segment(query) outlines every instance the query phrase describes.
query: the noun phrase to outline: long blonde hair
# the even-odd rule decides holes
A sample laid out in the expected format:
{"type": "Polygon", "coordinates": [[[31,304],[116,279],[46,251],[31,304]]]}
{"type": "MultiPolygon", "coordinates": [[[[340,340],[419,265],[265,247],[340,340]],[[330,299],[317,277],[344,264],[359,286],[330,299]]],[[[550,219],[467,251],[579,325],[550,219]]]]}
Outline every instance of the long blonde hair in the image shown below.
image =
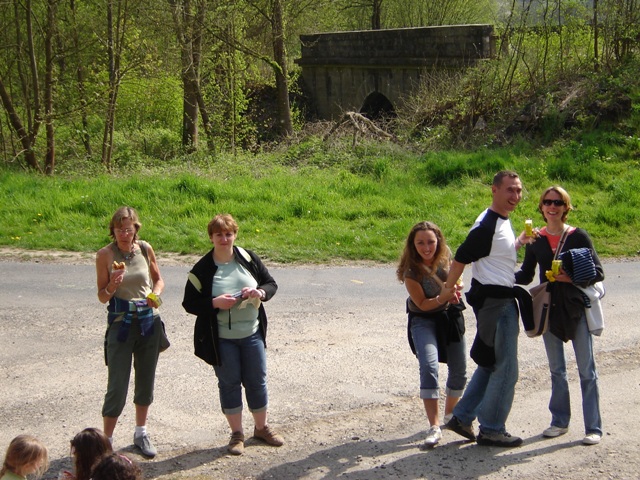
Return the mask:
{"type": "Polygon", "coordinates": [[[416,234],[421,231],[433,231],[437,239],[437,246],[432,266],[435,272],[438,267],[449,268],[450,252],[443,234],[439,227],[435,223],[427,221],[422,221],[413,226],[405,242],[405,245],[396,272],[397,279],[403,284],[405,276],[407,271],[411,271],[419,278],[423,276],[425,272],[421,266],[423,262],[422,258],[416,249],[414,243],[416,234]]]}
{"type": "Polygon", "coordinates": [[[22,474],[24,467],[32,464],[36,464],[35,476],[39,477],[43,475],[49,467],[48,456],[48,451],[45,445],[38,439],[30,435],[23,434],[16,437],[11,441],[6,453],[2,467],[0,470],[0,477],[9,471],[15,474],[22,474]]]}

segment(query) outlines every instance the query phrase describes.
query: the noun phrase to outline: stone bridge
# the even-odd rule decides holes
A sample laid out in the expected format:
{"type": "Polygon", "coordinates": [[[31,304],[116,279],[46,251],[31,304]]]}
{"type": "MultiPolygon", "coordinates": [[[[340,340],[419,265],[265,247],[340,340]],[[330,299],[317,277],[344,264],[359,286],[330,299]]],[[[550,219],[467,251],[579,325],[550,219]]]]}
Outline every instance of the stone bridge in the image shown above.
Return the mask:
{"type": "Polygon", "coordinates": [[[492,57],[495,52],[495,39],[492,25],[459,25],[445,26],[314,34],[301,36],[302,56],[295,62],[301,66],[304,85],[315,114],[321,119],[334,119],[340,117],[344,111],[357,111],[371,117],[394,113],[396,106],[420,84],[421,76],[430,71],[459,69],[476,64],[479,60],[492,57]]]}

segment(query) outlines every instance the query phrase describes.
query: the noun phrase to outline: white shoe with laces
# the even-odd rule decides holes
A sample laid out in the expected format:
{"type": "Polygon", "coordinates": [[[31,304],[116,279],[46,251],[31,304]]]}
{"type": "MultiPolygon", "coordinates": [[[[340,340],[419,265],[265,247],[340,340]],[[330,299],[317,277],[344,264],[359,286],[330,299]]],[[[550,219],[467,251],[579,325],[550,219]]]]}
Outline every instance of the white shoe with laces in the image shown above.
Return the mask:
{"type": "Polygon", "coordinates": [[[145,456],[152,458],[157,455],[157,451],[153,444],[152,444],[148,434],[144,433],[143,435],[138,436],[134,435],[134,445],[138,447],[145,456]]]}
{"type": "Polygon", "coordinates": [[[425,439],[424,445],[427,447],[432,447],[439,443],[442,437],[442,435],[440,427],[436,425],[432,425],[427,432],[427,435],[425,439]]]}
{"type": "Polygon", "coordinates": [[[565,434],[569,431],[568,427],[560,427],[552,425],[546,429],[542,432],[543,437],[550,438],[554,438],[565,434]]]}
{"type": "Polygon", "coordinates": [[[601,435],[596,433],[590,433],[592,434],[587,434],[583,439],[583,444],[586,445],[595,445],[600,443],[601,439],[601,435]]]}

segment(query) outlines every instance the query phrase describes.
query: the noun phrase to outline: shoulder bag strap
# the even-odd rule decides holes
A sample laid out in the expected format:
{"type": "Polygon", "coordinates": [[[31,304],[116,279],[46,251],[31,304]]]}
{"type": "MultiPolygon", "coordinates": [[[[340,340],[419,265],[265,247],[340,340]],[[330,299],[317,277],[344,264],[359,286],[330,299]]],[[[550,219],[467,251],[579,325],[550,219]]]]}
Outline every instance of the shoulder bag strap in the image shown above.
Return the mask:
{"type": "Polygon", "coordinates": [[[564,231],[563,229],[563,234],[556,249],[554,257],[554,260],[556,260],[564,245],[567,236],[569,231],[569,227],[565,227],[564,231]]]}

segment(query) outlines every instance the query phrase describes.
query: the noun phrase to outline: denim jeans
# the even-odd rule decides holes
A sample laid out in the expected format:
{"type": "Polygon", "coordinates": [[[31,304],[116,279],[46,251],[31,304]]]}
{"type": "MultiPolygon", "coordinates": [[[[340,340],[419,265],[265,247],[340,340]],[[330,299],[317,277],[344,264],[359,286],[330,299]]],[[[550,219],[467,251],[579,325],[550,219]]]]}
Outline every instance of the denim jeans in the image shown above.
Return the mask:
{"type": "Polygon", "coordinates": [[[507,299],[487,298],[482,307],[477,313],[478,322],[485,318],[495,318],[497,322],[494,343],[496,362],[492,367],[477,367],[461,399],[454,409],[454,414],[464,425],[470,425],[477,417],[480,424],[480,429],[485,433],[506,433],[506,421],[512,407],[515,386],[518,379],[518,370],[517,347],[519,328],[519,317],[518,310],[515,300],[511,298],[507,299]]]}
{"type": "MultiPolygon", "coordinates": [[[[575,337],[572,342],[579,374],[582,397],[582,406],[585,430],[586,434],[596,433],[602,436],[602,424],[599,406],[599,398],[598,377],[593,350],[593,340],[588,328],[586,318],[584,314],[577,326],[575,337]]],[[[571,414],[569,388],[566,361],[564,353],[564,342],[548,331],[543,335],[551,376],[552,390],[549,408],[552,415],[551,425],[565,428],[569,426],[571,414]]]]}
{"type": "Polygon", "coordinates": [[[258,412],[266,409],[268,401],[266,379],[267,370],[266,365],[266,355],[264,341],[260,329],[248,337],[240,339],[219,339],[221,365],[213,367],[217,377],[221,408],[225,415],[240,413],[243,409],[242,398],[242,386],[244,386],[247,403],[250,411],[258,412]]]}
{"type": "MultiPolygon", "coordinates": [[[[414,317],[411,324],[411,333],[419,362],[420,380],[420,399],[439,399],[439,368],[436,329],[437,329],[436,320],[414,317]]],[[[446,395],[454,397],[460,397],[466,384],[466,344],[463,336],[461,342],[451,342],[447,347],[447,356],[448,376],[446,384],[446,395]]]]}

